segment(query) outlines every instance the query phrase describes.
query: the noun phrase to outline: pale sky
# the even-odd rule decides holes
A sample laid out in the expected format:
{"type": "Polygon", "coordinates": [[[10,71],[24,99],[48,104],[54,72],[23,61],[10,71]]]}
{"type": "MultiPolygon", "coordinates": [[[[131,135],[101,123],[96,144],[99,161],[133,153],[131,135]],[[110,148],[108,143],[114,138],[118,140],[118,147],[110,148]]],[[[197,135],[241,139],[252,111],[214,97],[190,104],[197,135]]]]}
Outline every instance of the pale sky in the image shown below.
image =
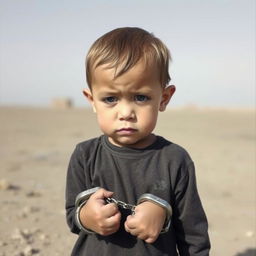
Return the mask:
{"type": "Polygon", "coordinates": [[[254,0],[186,0],[95,0],[91,1],[81,0],[74,1],[60,0],[0,0],[0,105],[30,105],[45,106],[49,105],[52,99],[58,97],[67,97],[72,98],[76,106],[83,106],[87,104],[82,95],[82,89],[86,87],[84,67],[84,59],[89,47],[98,37],[111,30],[118,27],[131,26],[141,27],[153,33],[167,45],[171,52],[173,61],[170,67],[171,82],[176,85],[177,90],[170,104],[174,106],[193,104],[200,106],[251,107],[255,105],[255,11],[256,5],[254,0]]]}

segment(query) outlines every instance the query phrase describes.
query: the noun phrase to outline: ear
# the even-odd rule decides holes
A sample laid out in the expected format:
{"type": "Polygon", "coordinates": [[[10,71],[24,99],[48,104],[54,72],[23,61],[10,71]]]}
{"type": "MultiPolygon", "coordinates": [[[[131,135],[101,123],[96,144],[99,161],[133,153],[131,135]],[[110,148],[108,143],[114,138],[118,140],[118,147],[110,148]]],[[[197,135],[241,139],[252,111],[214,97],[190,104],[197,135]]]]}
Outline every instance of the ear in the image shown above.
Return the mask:
{"type": "Polygon", "coordinates": [[[159,111],[163,112],[164,110],[165,112],[166,107],[168,104],[170,100],[175,92],[176,88],[174,85],[171,85],[163,89],[162,93],[162,97],[159,108],[159,111]]]}
{"type": "Polygon", "coordinates": [[[84,89],[83,92],[84,96],[85,96],[92,106],[93,108],[93,110],[96,114],[96,110],[93,97],[92,92],[88,89],[84,89]]]}

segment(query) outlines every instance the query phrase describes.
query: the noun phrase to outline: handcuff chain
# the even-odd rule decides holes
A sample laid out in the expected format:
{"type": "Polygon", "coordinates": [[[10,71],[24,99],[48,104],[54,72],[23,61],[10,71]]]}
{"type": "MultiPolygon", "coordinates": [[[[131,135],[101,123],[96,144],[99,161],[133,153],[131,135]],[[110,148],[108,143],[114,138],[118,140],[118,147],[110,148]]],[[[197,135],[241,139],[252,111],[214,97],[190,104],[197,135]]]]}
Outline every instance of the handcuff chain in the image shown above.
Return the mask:
{"type": "Polygon", "coordinates": [[[132,214],[135,214],[135,207],[137,206],[130,204],[128,204],[122,201],[114,199],[115,198],[107,198],[105,199],[107,203],[114,203],[119,207],[123,209],[126,209],[131,210],[132,214]]]}

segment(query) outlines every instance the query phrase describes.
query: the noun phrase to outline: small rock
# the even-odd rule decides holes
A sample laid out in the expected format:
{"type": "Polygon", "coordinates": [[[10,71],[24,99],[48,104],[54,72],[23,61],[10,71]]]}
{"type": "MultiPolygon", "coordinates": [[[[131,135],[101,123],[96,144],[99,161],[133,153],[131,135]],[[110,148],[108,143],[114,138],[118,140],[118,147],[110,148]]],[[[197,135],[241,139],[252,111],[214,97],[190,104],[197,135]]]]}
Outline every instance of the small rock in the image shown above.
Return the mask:
{"type": "Polygon", "coordinates": [[[5,179],[1,179],[0,182],[0,190],[19,190],[20,188],[19,186],[13,185],[8,181],[5,179]]]}
{"type": "Polygon", "coordinates": [[[34,213],[39,211],[40,209],[39,207],[29,206],[25,206],[22,210],[20,214],[18,215],[21,217],[27,217],[30,213],[34,213]]]}
{"type": "Polygon", "coordinates": [[[27,214],[23,212],[19,212],[17,215],[18,218],[26,218],[29,216],[27,214]]]}
{"type": "Polygon", "coordinates": [[[26,196],[29,197],[40,197],[41,195],[41,193],[36,191],[31,191],[27,193],[26,196]]]}
{"type": "Polygon", "coordinates": [[[27,239],[31,236],[31,234],[29,230],[27,229],[23,229],[22,231],[22,235],[27,239]]]}
{"type": "Polygon", "coordinates": [[[0,182],[0,190],[6,190],[10,187],[10,183],[5,179],[1,179],[0,182]]]}
{"type": "Polygon", "coordinates": [[[0,241],[0,247],[4,247],[4,246],[8,245],[8,243],[4,241],[0,241]]]}
{"type": "Polygon", "coordinates": [[[49,235],[44,234],[40,234],[39,237],[39,238],[43,243],[44,246],[49,246],[50,244],[50,240],[49,235]]]}
{"type": "Polygon", "coordinates": [[[39,239],[43,241],[49,238],[48,237],[46,234],[40,234],[39,237],[39,239]]]}
{"type": "Polygon", "coordinates": [[[31,232],[27,229],[21,230],[17,228],[14,232],[12,236],[11,235],[11,239],[20,241],[22,243],[29,244],[33,242],[33,237],[31,232]]]}
{"type": "Polygon", "coordinates": [[[16,240],[24,239],[23,238],[22,233],[20,229],[16,228],[11,237],[11,239],[16,240]]]}
{"type": "Polygon", "coordinates": [[[35,254],[39,253],[39,250],[35,248],[31,247],[33,246],[28,245],[23,251],[24,256],[31,256],[35,254]]]}

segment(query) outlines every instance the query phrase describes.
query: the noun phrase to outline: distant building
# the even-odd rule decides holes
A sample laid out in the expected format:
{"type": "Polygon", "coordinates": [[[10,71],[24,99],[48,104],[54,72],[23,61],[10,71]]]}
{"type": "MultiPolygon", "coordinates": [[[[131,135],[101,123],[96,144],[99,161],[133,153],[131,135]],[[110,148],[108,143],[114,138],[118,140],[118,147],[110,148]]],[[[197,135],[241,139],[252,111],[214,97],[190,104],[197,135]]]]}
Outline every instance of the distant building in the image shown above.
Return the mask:
{"type": "Polygon", "coordinates": [[[73,107],[73,101],[69,98],[56,98],[52,100],[51,103],[51,107],[59,109],[68,109],[73,107]]]}

